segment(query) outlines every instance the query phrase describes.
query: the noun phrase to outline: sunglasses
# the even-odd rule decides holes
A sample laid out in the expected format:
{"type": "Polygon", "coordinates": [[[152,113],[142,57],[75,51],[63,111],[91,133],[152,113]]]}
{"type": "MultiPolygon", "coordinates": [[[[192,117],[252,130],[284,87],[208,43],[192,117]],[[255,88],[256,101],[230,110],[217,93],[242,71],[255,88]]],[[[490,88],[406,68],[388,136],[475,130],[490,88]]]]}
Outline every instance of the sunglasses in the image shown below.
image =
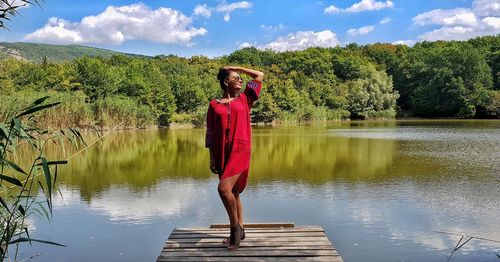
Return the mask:
{"type": "Polygon", "coordinates": [[[230,79],[234,80],[238,82],[239,82],[243,80],[240,76],[236,76],[234,77],[230,77],[230,79]]]}

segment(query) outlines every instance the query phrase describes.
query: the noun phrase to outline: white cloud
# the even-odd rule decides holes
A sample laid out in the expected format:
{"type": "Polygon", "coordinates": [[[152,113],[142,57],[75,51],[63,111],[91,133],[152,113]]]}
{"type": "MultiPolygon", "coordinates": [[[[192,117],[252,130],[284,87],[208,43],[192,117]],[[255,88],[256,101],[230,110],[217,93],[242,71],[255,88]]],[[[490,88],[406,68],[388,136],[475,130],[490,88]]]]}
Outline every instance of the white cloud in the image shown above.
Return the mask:
{"type": "Polygon", "coordinates": [[[500,17],[487,17],[483,19],[482,18],[482,22],[487,26],[496,29],[500,29],[500,17]]]}
{"type": "Polygon", "coordinates": [[[272,33],[283,30],[286,28],[282,23],[279,24],[274,26],[272,25],[260,25],[260,28],[267,32],[272,33]]]}
{"type": "MultiPolygon", "coordinates": [[[[205,199],[209,199],[210,191],[206,189],[206,182],[202,182],[185,179],[187,180],[177,181],[178,186],[173,186],[172,182],[162,182],[146,190],[141,191],[133,190],[123,187],[111,187],[97,196],[92,197],[92,201],[85,207],[91,212],[96,212],[100,214],[105,215],[112,221],[122,223],[145,224],[156,218],[160,218],[167,219],[180,214],[198,204],[202,201],[200,206],[206,206],[205,199]]],[[[61,209],[65,208],[80,202],[81,196],[80,192],[63,187],[61,187],[61,195],[54,196],[54,207],[61,209]]],[[[196,208],[196,215],[206,212],[205,208],[196,208]]]]}
{"type": "Polygon", "coordinates": [[[472,5],[473,12],[480,16],[500,16],[500,0],[475,0],[472,5]]]}
{"type": "Polygon", "coordinates": [[[334,47],[340,44],[335,33],[329,30],[319,32],[307,31],[300,31],[293,33],[288,34],[286,37],[280,37],[275,41],[262,46],[257,47],[260,49],[270,49],[281,52],[286,51],[290,51],[303,50],[310,47],[334,47]]]}
{"type": "Polygon", "coordinates": [[[327,14],[332,14],[341,12],[342,10],[333,5],[331,5],[326,8],[325,7],[324,13],[327,14]]]}
{"type": "Polygon", "coordinates": [[[418,15],[413,18],[413,22],[418,25],[427,25],[432,24],[448,26],[455,26],[459,25],[468,26],[476,24],[477,20],[475,15],[470,9],[464,8],[455,8],[457,9],[444,10],[438,9],[434,10],[424,13],[418,15]]]}
{"type": "Polygon", "coordinates": [[[443,40],[465,40],[482,35],[484,35],[480,32],[476,31],[471,27],[455,26],[453,27],[444,27],[422,34],[418,38],[422,40],[432,41],[443,40]]]}
{"type": "Polygon", "coordinates": [[[46,25],[42,28],[32,33],[25,36],[25,40],[40,42],[57,43],[65,44],[70,43],[80,43],[91,42],[84,40],[81,33],[78,28],[78,23],[72,23],[63,19],[55,17],[51,17],[46,25]]]}
{"type": "Polygon", "coordinates": [[[207,30],[203,28],[193,28],[191,19],[180,12],[169,8],[161,7],[155,10],[141,3],[118,7],[112,6],[107,7],[105,11],[95,16],[89,16],[85,17],[79,22],[72,22],[56,17],[52,17],[44,27],[32,33],[25,36],[25,40],[50,43],[71,44],[91,43],[120,44],[127,40],[145,40],[154,42],[184,44],[188,46],[192,45],[191,40],[193,37],[206,34],[207,30]]]}
{"type": "Polygon", "coordinates": [[[242,2],[237,2],[229,4],[225,2],[223,2],[216,7],[215,6],[215,11],[219,12],[224,13],[224,21],[226,21],[226,22],[230,21],[230,13],[238,9],[247,9],[251,7],[252,7],[252,3],[245,1],[240,1],[242,2]]]}
{"type": "Polygon", "coordinates": [[[392,21],[391,18],[387,17],[385,17],[378,23],[383,24],[388,24],[392,21]]]}
{"type": "Polygon", "coordinates": [[[415,45],[416,41],[412,40],[399,40],[394,42],[391,44],[396,45],[406,45],[411,47],[411,46],[415,45]]]}
{"type": "Polygon", "coordinates": [[[371,25],[367,26],[366,26],[356,29],[349,29],[347,32],[348,34],[353,36],[360,35],[364,35],[369,33],[373,31],[374,31],[375,27],[371,25]]]}
{"type": "MultiPolygon", "coordinates": [[[[159,190],[153,190],[149,192],[131,192],[131,190],[118,189],[112,188],[102,193],[102,196],[93,199],[91,204],[88,208],[92,211],[107,215],[111,221],[141,224],[147,223],[152,219],[160,217],[163,218],[169,218],[178,214],[189,208],[198,197],[193,197],[197,194],[196,185],[183,184],[182,187],[177,189],[171,188],[168,192],[159,190]]],[[[200,192],[200,195],[206,195],[206,192],[200,192]]]]}
{"type": "Polygon", "coordinates": [[[224,13],[224,21],[229,22],[231,18],[230,16],[232,12],[238,9],[246,9],[251,8],[253,4],[251,2],[243,1],[238,2],[230,3],[229,4],[224,1],[223,0],[220,4],[214,7],[210,7],[205,4],[196,6],[193,13],[194,16],[203,16],[207,18],[211,16],[212,12],[224,13]]]}
{"type": "Polygon", "coordinates": [[[197,16],[202,16],[207,18],[211,16],[211,11],[207,6],[206,4],[202,5],[196,5],[194,11],[194,15],[197,16]]]}
{"type": "Polygon", "coordinates": [[[440,27],[418,36],[418,39],[430,41],[443,40],[466,40],[475,37],[500,34],[500,0],[475,0],[472,4],[472,8],[460,8],[444,10],[438,9],[417,15],[413,19],[414,24],[419,25],[438,25],[440,27]]]}
{"type": "Polygon", "coordinates": [[[361,12],[366,11],[371,11],[394,7],[394,5],[392,1],[388,0],[384,2],[385,1],[367,0],[361,0],[360,2],[356,3],[349,7],[344,9],[340,9],[337,7],[333,5],[328,6],[324,11],[325,14],[330,14],[342,12],[353,13],[361,12]]]}
{"type": "Polygon", "coordinates": [[[358,12],[367,11],[378,10],[386,8],[392,8],[394,5],[392,1],[388,1],[382,2],[384,1],[367,0],[363,0],[358,3],[353,4],[353,5],[345,10],[347,12],[358,12]]]}

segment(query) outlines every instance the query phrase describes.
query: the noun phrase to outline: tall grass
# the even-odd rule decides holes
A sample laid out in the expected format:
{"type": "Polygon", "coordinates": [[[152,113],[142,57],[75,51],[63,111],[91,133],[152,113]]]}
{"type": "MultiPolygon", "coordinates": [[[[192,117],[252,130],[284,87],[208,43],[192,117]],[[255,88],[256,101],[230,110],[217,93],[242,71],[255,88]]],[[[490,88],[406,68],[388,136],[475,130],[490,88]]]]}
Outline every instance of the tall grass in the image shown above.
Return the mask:
{"type": "Polygon", "coordinates": [[[330,109],[322,106],[317,107],[312,106],[301,109],[299,112],[279,111],[276,120],[279,123],[299,123],[317,121],[342,120],[348,119],[350,114],[347,110],[335,109],[330,109]]]}
{"type": "Polygon", "coordinates": [[[132,98],[120,96],[112,96],[99,100],[92,104],[86,102],[87,97],[82,91],[62,92],[50,91],[46,92],[26,91],[0,94],[0,121],[4,121],[13,117],[15,113],[27,107],[35,100],[41,97],[50,96],[47,102],[57,101],[62,103],[59,106],[35,113],[37,120],[42,127],[49,128],[80,127],[87,128],[95,125],[99,125],[105,127],[112,127],[121,124],[121,127],[128,128],[145,127],[155,125],[156,121],[154,112],[148,106],[140,104],[132,98]]]}
{"type": "Polygon", "coordinates": [[[395,118],[397,113],[395,110],[391,109],[389,110],[374,111],[372,110],[367,112],[365,116],[365,119],[388,119],[393,119],[395,118]]]}
{"type": "Polygon", "coordinates": [[[124,127],[145,127],[155,125],[156,121],[154,117],[154,112],[147,106],[139,104],[138,102],[128,97],[118,96],[111,96],[98,101],[94,104],[95,114],[95,118],[98,125],[108,127],[115,126],[120,124],[124,127]]]}
{"type": "Polygon", "coordinates": [[[90,105],[85,102],[86,97],[84,93],[78,91],[76,92],[59,92],[51,91],[45,92],[23,91],[23,92],[0,95],[0,117],[0,121],[4,121],[12,117],[14,112],[18,112],[22,109],[27,107],[35,100],[45,96],[51,96],[47,101],[48,103],[57,101],[62,103],[59,106],[35,113],[37,120],[42,127],[60,128],[72,126],[90,126],[94,122],[90,105]]]}

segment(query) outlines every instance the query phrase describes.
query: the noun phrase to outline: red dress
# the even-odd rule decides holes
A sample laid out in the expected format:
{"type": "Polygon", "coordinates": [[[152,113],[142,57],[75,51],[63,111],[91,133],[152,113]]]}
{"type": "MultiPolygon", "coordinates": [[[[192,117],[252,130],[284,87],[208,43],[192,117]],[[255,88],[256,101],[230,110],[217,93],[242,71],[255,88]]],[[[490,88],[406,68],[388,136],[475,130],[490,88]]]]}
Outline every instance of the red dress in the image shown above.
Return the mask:
{"type": "Polygon", "coordinates": [[[241,174],[235,185],[237,190],[241,193],[244,189],[247,183],[251,154],[251,134],[250,111],[253,104],[258,98],[261,88],[261,83],[255,79],[247,83],[245,90],[232,100],[226,103],[221,103],[216,99],[210,101],[207,116],[206,148],[211,148],[216,168],[218,171],[220,180],[239,174],[241,174]]]}

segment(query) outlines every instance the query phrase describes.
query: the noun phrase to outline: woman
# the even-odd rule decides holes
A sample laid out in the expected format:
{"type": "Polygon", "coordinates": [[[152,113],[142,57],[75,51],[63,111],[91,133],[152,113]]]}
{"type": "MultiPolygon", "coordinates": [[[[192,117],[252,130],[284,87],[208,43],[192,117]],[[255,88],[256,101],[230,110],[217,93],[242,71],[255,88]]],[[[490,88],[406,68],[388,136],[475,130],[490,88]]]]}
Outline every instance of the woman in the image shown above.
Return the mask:
{"type": "Polygon", "coordinates": [[[244,189],[247,183],[251,153],[251,136],[250,109],[254,102],[258,99],[264,74],[260,71],[239,67],[230,66],[220,69],[217,77],[224,93],[222,98],[211,100],[207,115],[207,123],[206,146],[210,151],[210,168],[212,172],[219,175],[218,191],[229,217],[230,225],[230,237],[223,242],[231,250],[238,248],[240,241],[246,237],[243,226],[243,209],[239,195],[244,189]],[[246,74],[254,79],[247,83],[245,90],[241,92],[243,80],[238,73],[246,74]]]}

